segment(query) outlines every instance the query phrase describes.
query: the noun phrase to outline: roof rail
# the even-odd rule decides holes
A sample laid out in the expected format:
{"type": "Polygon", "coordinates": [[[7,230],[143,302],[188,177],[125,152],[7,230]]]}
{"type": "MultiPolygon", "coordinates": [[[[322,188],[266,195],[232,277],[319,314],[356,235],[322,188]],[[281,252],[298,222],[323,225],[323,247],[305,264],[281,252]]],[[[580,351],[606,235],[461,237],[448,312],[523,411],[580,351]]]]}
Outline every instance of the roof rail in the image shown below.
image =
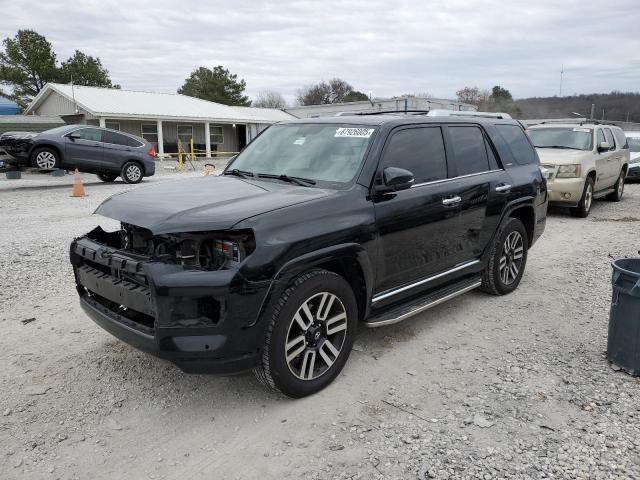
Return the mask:
{"type": "Polygon", "coordinates": [[[429,116],[437,117],[442,116],[476,117],[490,118],[503,119],[511,119],[512,117],[508,113],[500,112],[483,112],[466,110],[451,110],[440,109],[436,110],[432,110],[429,114],[429,116]]]}
{"type": "MultiPolygon", "coordinates": [[[[390,114],[399,114],[397,115],[405,114],[424,115],[428,114],[431,110],[416,110],[410,109],[408,110],[391,110],[368,112],[352,112],[349,114],[356,115],[360,115],[364,116],[367,115],[390,114]]],[[[338,116],[346,115],[350,113],[344,112],[339,112],[338,116]]]]}

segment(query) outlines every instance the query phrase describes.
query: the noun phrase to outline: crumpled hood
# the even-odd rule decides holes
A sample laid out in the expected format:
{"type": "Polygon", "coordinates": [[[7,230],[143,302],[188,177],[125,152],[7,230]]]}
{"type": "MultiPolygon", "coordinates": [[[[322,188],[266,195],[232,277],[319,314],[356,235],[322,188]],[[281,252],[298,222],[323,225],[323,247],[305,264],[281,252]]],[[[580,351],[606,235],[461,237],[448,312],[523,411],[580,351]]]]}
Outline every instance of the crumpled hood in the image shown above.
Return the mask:
{"type": "Polygon", "coordinates": [[[203,231],[228,229],[240,221],[253,216],[289,206],[328,196],[333,191],[273,182],[246,180],[230,176],[209,176],[166,182],[137,188],[133,190],[112,196],[101,204],[94,213],[151,230],[154,234],[203,231]]]}
{"type": "Polygon", "coordinates": [[[593,153],[590,151],[586,151],[566,149],[536,148],[541,164],[559,165],[574,164],[581,163],[583,159],[589,158],[593,153]]]}

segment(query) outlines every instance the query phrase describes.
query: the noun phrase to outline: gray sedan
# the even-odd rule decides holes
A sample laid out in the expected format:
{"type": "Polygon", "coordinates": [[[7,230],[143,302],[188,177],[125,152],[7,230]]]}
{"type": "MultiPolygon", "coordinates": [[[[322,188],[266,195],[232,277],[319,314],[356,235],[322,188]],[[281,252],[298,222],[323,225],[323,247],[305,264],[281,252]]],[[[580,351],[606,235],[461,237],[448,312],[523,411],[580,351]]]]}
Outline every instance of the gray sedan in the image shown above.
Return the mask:
{"type": "Polygon", "coordinates": [[[30,164],[35,167],[45,170],[57,168],[68,169],[78,168],[80,172],[95,173],[102,180],[106,182],[114,181],[119,175],[127,183],[139,183],[144,176],[152,176],[155,172],[155,151],[153,146],[142,138],[114,130],[90,126],[68,125],[36,134],[20,132],[6,133],[0,136],[0,146],[20,164],[30,164]]]}

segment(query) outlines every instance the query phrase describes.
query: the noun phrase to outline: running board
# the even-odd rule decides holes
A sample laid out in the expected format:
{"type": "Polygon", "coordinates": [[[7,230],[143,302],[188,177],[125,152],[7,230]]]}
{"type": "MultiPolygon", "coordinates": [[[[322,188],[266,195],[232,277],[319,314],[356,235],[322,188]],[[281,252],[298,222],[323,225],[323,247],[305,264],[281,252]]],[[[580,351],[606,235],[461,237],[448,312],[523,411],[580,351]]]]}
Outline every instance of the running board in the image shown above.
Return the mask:
{"type": "Polygon", "coordinates": [[[365,326],[372,328],[397,323],[456,297],[481,286],[481,281],[479,275],[474,277],[457,282],[427,295],[384,312],[377,316],[371,317],[365,322],[365,326]]]}
{"type": "Polygon", "coordinates": [[[599,199],[608,195],[615,192],[615,189],[613,188],[609,188],[604,190],[596,192],[593,193],[593,198],[595,199],[599,199]]]}

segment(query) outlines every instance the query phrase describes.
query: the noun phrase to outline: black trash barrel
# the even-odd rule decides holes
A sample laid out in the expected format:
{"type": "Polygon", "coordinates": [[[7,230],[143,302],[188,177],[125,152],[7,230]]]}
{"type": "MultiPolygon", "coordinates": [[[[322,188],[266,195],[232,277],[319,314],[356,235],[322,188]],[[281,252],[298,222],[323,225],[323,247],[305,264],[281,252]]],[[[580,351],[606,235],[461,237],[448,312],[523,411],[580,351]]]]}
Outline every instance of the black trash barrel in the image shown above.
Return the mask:
{"type": "Polygon", "coordinates": [[[631,373],[636,375],[640,374],[640,258],[616,259],[612,264],[613,269],[612,282],[613,290],[609,324],[607,354],[610,361],[631,373]]]}

